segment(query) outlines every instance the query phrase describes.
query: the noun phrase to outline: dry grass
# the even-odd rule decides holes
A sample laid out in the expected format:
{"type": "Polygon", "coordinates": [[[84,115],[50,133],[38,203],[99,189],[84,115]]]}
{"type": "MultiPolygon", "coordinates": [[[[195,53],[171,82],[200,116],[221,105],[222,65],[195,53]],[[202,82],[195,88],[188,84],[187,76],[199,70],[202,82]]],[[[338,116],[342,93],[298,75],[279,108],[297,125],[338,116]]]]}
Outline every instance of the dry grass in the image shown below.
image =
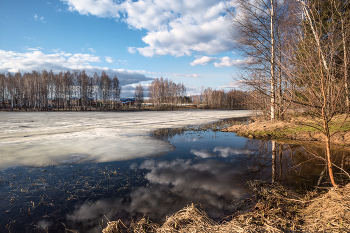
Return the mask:
{"type": "Polygon", "coordinates": [[[299,213],[303,220],[305,221],[303,225],[305,231],[312,232],[350,232],[350,183],[343,188],[340,188],[331,190],[320,198],[312,202],[309,206],[302,210],[299,213]]]}
{"type": "Polygon", "coordinates": [[[283,232],[269,225],[261,226],[254,226],[251,224],[239,221],[234,219],[230,221],[219,224],[209,218],[206,213],[198,209],[193,205],[184,208],[179,211],[171,216],[167,218],[164,224],[160,226],[156,224],[151,223],[143,217],[138,223],[132,223],[130,227],[126,228],[120,221],[110,222],[107,227],[103,231],[103,233],[112,233],[127,232],[142,233],[146,232],[163,233],[223,233],[227,232],[238,233],[269,232],[273,233],[276,232],[283,232]]]}
{"type": "Polygon", "coordinates": [[[343,188],[334,189],[323,195],[316,196],[315,192],[309,193],[302,198],[293,192],[278,184],[271,184],[263,182],[251,182],[250,185],[259,200],[255,206],[250,212],[236,216],[233,216],[231,221],[225,222],[220,224],[210,219],[205,212],[198,209],[193,205],[186,207],[169,217],[168,216],[162,226],[151,222],[145,218],[136,223],[132,223],[128,229],[121,221],[110,222],[107,227],[103,230],[103,233],[112,233],[127,232],[142,233],[146,232],[157,233],[194,233],[205,232],[222,233],[226,232],[239,233],[268,232],[274,233],[281,232],[350,232],[350,184],[343,188]]]}

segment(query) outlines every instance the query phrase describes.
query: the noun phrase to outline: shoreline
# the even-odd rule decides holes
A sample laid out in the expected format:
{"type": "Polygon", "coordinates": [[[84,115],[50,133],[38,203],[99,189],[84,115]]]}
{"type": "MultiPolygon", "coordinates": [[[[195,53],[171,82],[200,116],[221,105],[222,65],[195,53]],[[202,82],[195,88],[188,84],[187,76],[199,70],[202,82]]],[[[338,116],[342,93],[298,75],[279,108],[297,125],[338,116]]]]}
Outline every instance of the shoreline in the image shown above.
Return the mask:
{"type": "MultiPolygon", "coordinates": [[[[257,120],[247,125],[234,125],[221,130],[223,132],[231,132],[235,133],[239,136],[244,137],[251,139],[274,140],[291,140],[295,142],[321,144],[324,142],[324,136],[321,132],[316,130],[313,128],[293,122],[277,121],[273,123],[269,121],[257,120]]],[[[332,146],[341,147],[350,147],[350,130],[342,130],[333,135],[331,139],[332,146]]]]}

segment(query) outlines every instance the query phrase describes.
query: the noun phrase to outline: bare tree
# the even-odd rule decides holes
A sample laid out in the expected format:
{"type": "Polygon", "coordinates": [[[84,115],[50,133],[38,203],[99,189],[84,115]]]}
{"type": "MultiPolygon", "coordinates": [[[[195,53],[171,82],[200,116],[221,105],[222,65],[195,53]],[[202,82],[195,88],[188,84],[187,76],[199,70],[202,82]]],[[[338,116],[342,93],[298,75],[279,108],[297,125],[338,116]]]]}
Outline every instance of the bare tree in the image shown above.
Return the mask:
{"type": "Polygon", "coordinates": [[[144,89],[140,83],[137,87],[136,85],[135,94],[135,102],[139,108],[139,110],[141,106],[144,101],[144,89]]]}
{"type": "Polygon", "coordinates": [[[5,102],[6,88],[7,84],[6,86],[6,78],[4,74],[0,74],[0,95],[1,105],[4,109],[5,107],[5,102]]]}
{"type": "MultiPolygon", "coordinates": [[[[299,107],[303,109],[303,114],[307,114],[312,120],[299,123],[310,126],[322,132],[326,143],[325,147],[329,174],[332,185],[336,186],[333,174],[331,152],[331,139],[334,134],[337,133],[348,116],[349,108],[345,107],[344,100],[346,90],[348,57],[346,56],[339,60],[339,51],[344,48],[343,28],[338,26],[341,25],[341,18],[339,21],[339,13],[345,10],[344,6],[341,1],[331,0],[326,0],[322,2],[316,1],[301,1],[300,10],[302,12],[301,25],[296,31],[295,36],[291,42],[289,57],[290,61],[293,65],[293,69],[285,69],[288,75],[289,89],[291,100],[299,104],[299,107]],[[336,114],[342,112],[347,114],[341,118],[343,123],[333,121],[336,114]]],[[[350,50],[346,46],[344,53],[345,55],[350,50]]]]}
{"type": "Polygon", "coordinates": [[[106,104],[111,95],[111,90],[112,86],[111,84],[111,80],[107,74],[106,75],[105,71],[102,71],[102,73],[100,79],[99,86],[100,94],[103,104],[103,108],[106,108],[106,104]]]}
{"type": "Polygon", "coordinates": [[[282,112],[282,72],[279,72],[277,83],[276,70],[281,70],[280,64],[283,60],[281,52],[283,48],[282,35],[284,31],[288,30],[287,24],[283,22],[287,19],[291,1],[287,0],[278,1],[274,0],[255,0],[251,1],[239,0],[231,0],[232,8],[228,10],[232,17],[232,38],[234,41],[235,49],[239,51],[246,58],[246,62],[241,65],[241,68],[244,72],[236,78],[244,81],[244,83],[256,93],[260,93],[262,99],[266,96],[270,98],[270,104],[266,105],[264,101],[260,103],[264,113],[269,113],[271,121],[275,120],[275,115],[282,112]],[[280,98],[276,102],[276,96],[280,98]],[[276,88],[278,91],[276,94],[276,88]]]}
{"type": "Polygon", "coordinates": [[[114,75],[114,78],[112,80],[112,89],[113,109],[115,108],[115,104],[118,100],[119,102],[120,97],[121,89],[120,85],[119,80],[116,75],[115,77],[114,75]]]}

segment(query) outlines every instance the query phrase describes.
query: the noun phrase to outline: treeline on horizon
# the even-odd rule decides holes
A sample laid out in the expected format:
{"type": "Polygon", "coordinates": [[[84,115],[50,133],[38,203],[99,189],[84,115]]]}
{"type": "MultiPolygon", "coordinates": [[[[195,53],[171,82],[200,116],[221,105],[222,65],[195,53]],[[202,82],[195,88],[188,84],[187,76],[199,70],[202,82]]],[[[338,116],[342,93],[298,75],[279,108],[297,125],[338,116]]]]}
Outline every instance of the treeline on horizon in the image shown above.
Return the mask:
{"type": "Polygon", "coordinates": [[[162,76],[159,80],[159,78],[155,78],[151,83],[149,86],[149,102],[153,104],[156,107],[166,106],[173,105],[175,106],[190,102],[187,100],[189,100],[186,96],[186,88],[184,84],[180,83],[176,84],[171,80],[165,79],[164,80],[162,76]]]}
{"type": "Polygon", "coordinates": [[[149,98],[148,102],[152,103],[156,107],[160,107],[175,106],[187,104],[191,103],[197,107],[209,109],[220,109],[224,108],[235,109],[245,109],[250,107],[250,97],[249,93],[244,91],[238,90],[231,90],[227,92],[223,90],[217,90],[210,88],[211,87],[202,90],[200,95],[186,96],[186,88],[184,84],[182,83],[175,84],[172,80],[164,79],[162,77],[153,80],[149,87],[149,98]]]}
{"type": "MultiPolygon", "coordinates": [[[[101,76],[96,73],[92,76],[86,74],[84,70],[81,71],[77,70],[56,73],[44,71],[34,71],[22,74],[19,72],[13,74],[9,72],[6,74],[0,72],[0,109],[43,111],[50,110],[115,110],[120,108],[120,95],[121,89],[118,78],[115,75],[112,79],[103,70],[101,76]]],[[[135,89],[135,103],[139,106],[144,102],[148,102],[158,109],[178,107],[191,104],[194,107],[210,109],[221,108],[241,109],[245,108],[249,108],[249,93],[238,90],[230,90],[228,93],[223,90],[214,90],[211,88],[203,89],[200,95],[186,96],[186,86],[182,83],[175,84],[172,80],[165,79],[161,78],[155,78],[149,86],[148,93],[148,100],[144,101],[144,93],[138,93],[140,90],[135,89]]]]}
{"type": "Polygon", "coordinates": [[[191,99],[194,104],[198,106],[202,106],[203,108],[214,109],[248,109],[252,107],[251,97],[249,92],[245,91],[232,89],[226,92],[222,89],[220,90],[216,90],[209,87],[202,90],[200,95],[195,96],[191,96],[191,99]]]}
{"type": "Polygon", "coordinates": [[[88,108],[113,109],[117,107],[116,101],[120,100],[121,87],[117,76],[109,77],[103,70],[101,76],[96,73],[92,76],[86,74],[85,70],[80,71],[78,70],[62,72],[56,74],[51,71],[44,70],[40,72],[34,71],[30,73],[24,73],[23,75],[19,72],[13,74],[9,72],[5,75],[4,73],[0,74],[0,108],[35,110],[58,110],[62,109],[69,110],[87,110],[88,108]]]}

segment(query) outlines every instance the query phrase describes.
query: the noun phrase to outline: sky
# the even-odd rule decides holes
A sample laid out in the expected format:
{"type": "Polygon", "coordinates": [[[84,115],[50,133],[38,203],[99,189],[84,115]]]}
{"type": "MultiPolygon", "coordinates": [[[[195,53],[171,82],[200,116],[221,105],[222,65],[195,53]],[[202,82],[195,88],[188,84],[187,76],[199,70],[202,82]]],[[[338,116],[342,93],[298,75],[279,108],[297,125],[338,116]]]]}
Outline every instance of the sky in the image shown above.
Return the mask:
{"type": "Polygon", "coordinates": [[[233,43],[230,32],[230,20],[226,13],[227,1],[211,0],[56,0],[0,0],[0,73],[40,71],[44,69],[51,70],[56,73],[75,69],[84,70],[92,76],[95,71],[100,75],[103,70],[110,76],[117,75],[122,87],[121,97],[133,97],[135,86],[141,83],[147,90],[147,85],[155,78],[167,78],[176,83],[184,83],[187,89],[187,95],[199,94],[202,88],[228,89],[237,88],[237,83],[232,79],[238,72],[237,65],[245,61],[233,50],[233,43]]]}

